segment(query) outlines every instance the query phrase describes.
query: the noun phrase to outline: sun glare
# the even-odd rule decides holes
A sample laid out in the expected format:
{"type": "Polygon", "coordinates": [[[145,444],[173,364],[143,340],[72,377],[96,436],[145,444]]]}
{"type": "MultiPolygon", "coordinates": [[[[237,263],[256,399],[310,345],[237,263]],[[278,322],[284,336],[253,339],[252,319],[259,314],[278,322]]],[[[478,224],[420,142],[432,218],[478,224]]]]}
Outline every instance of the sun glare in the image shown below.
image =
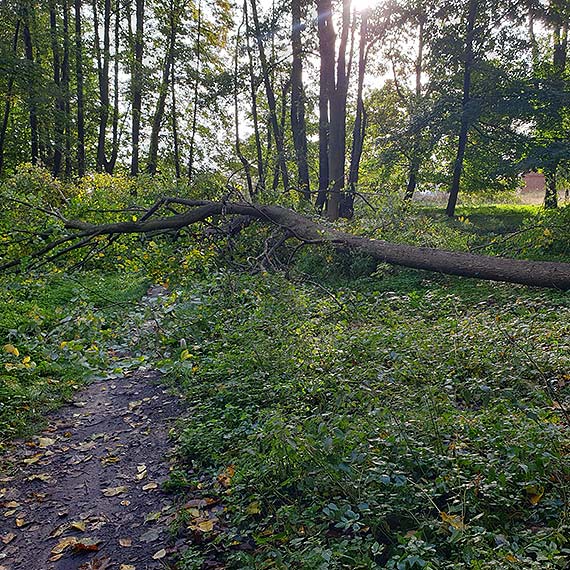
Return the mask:
{"type": "Polygon", "coordinates": [[[378,6],[381,2],[381,0],[352,0],[352,9],[358,12],[362,12],[368,10],[370,10],[378,6]]]}

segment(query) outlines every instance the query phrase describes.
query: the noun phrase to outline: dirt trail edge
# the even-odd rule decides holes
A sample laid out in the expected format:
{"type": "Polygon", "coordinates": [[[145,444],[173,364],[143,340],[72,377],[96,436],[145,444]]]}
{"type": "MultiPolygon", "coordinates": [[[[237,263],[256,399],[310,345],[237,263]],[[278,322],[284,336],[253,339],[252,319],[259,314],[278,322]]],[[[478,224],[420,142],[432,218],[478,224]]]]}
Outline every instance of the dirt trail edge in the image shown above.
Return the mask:
{"type": "Polygon", "coordinates": [[[0,478],[0,570],[120,570],[143,570],[169,567],[165,562],[170,544],[168,525],[174,515],[173,497],[161,489],[169,474],[169,451],[168,432],[173,420],[179,416],[180,402],[161,385],[159,372],[138,372],[118,379],[97,381],[77,393],[73,404],[61,409],[49,418],[49,427],[31,441],[18,443],[12,455],[16,469],[0,478]]]}

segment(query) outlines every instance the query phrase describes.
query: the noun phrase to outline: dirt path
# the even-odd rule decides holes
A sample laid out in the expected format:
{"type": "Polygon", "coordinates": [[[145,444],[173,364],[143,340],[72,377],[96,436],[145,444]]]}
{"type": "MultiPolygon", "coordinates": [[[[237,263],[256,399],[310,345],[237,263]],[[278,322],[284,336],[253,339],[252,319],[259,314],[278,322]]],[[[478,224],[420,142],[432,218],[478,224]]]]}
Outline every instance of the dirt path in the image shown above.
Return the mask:
{"type": "Polygon", "coordinates": [[[12,455],[15,468],[0,476],[0,570],[105,570],[140,570],[168,568],[166,562],[172,542],[168,528],[174,514],[173,497],[161,489],[169,473],[168,434],[172,420],[180,415],[179,402],[161,386],[158,372],[144,372],[114,380],[96,381],[77,394],[73,404],[61,409],[49,419],[49,427],[31,441],[18,443],[12,455]]]}

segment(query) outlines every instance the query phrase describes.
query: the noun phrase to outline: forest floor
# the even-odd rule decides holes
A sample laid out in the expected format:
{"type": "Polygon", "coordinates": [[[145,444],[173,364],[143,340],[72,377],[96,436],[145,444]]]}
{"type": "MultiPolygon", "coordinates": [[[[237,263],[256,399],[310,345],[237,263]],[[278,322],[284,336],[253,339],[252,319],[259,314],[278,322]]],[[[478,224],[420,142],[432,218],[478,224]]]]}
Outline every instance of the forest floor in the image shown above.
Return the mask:
{"type": "Polygon", "coordinates": [[[140,570],[166,567],[162,562],[170,547],[168,525],[176,513],[172,497],[160,488],[169,476],[169,451],[168,432],[171,420],[180,416],[180,402],[160,385],[160,374],[150,372],[135,374],[111,381],[97,381],[77,393],[73,403],[50,416],[47,427],[30,441],[19,441],[12,450],[10,470],[0,481],[0,498],[4,506],[0,535],[3,545],[0,555],[0,569],[48,570],[105,569],[140,570]]]}

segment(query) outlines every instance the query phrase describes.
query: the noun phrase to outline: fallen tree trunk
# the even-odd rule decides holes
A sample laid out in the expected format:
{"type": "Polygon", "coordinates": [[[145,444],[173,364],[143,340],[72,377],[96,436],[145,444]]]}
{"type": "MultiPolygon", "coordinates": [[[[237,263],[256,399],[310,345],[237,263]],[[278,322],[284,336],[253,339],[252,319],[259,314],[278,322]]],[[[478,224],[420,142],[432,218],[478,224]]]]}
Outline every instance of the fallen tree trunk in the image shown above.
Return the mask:
{"type": "MultiPolygon", "coordinates": [[[[342,232],[322,225],[289,209],[280,206],[186,200],[174,198],[166,198],[156,203],[139,221],[132,221],[97,225],[74,220],[65,221],[65,228],[73,231],[65,240],[59,239],[51,250],[49,244],[36,254],[43,255],[68,241],[76,241],[76,245],[67,246],[65,251],[84,245],[87,238],[106,235],[113,236],[122,234],[143,233],[178,230],[220,215],[232,215],[245,216],[283,229],[289,236],[307,244],[330,244],[337,248],[365,253],[382,262],[418,269],[487,280],[516,283],[525,285],[570,290],[570,263],[519,260],[392,243],[342,232]],[[188,208],[186,212],[165,217],[150,218],[162,208],[171,204],[183,205],[188,208]]],[[[16,264],[13,262],[0,267],[4,269],[16,264]]]]}

